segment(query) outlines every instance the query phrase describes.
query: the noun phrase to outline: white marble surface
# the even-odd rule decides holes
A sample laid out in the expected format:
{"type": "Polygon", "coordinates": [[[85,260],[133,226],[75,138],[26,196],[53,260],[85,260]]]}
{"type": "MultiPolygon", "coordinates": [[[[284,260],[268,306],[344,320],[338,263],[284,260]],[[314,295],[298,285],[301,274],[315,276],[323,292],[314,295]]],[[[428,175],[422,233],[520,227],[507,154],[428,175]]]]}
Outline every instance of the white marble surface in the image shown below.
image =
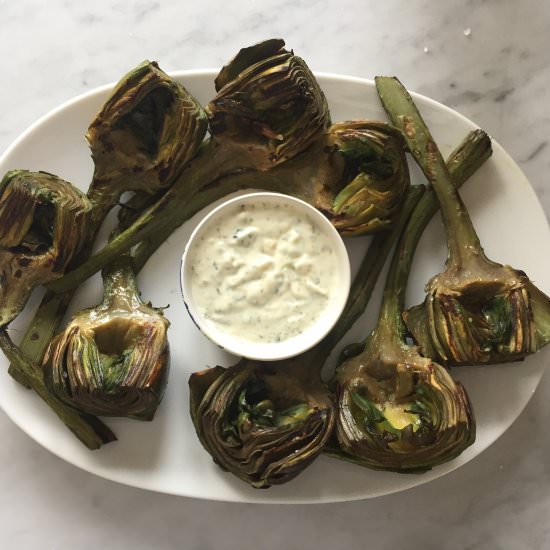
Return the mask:
{"type": "MultiPolygon", "coordinates": [[[[2,69],[0,151],[39,116],[70,97],[116,79],[145,57],[159,60],[165,70],[220,66],[240,47],[270,36],[280,36],[315,69],[368,77],[381,73],[398,74],[407,86],[454,107],[489,131],[514,156],[529,178],[549,215],[550,191],[547,180],[550,167],[550,57],[550,3],[536,0],[475,0],[456,2],[345,0],[244,0],[203,2],[98,0],[86,3],[67,0],[0,0],[0,61],[2,69]]],[[[315,548],[530,549],[550,548],[550,440],[548,434],[550,379],[547,375],[524,413],[495,445],[460,470],[420,488],[371,501],[319,506],[261,506],[212,503],[149,493],[98,479],[60,461],[33,442],[0,413],[0,547],[4,549],[112,549],[186,548],[204,550],[218,548],[315,548]]]]}

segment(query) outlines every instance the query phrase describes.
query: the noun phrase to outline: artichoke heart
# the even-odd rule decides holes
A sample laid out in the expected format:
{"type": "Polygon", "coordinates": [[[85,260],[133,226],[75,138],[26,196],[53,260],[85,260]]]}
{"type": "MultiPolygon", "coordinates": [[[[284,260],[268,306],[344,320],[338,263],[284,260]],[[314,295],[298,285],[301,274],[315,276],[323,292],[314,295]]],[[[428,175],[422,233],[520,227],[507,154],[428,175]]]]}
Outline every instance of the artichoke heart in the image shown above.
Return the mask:
{"type": "Polygon", "coordinates": [[[95,165],[94,179],[91,189],[98,200],[104,201],[103,194],[109,195],[131,190],[154,193],[169,186],[183,167],[197,152],[207,130],[207,118],[199,103],[189,94],[185,88],[161,70],[155,62],[145,61],[127,74],[117,85],[111,95],[89,127],[86,135],[95,165]]]}
{"type": "Polygon", "coordinates": [[[81,248],[82,238],[86,231],[91,204],[85,195],[69,183],[49,173],[16,170],[6,173],[0,184],[0,326],[6,325],[16,317],[23,308],[33,288],[38,285],[50,282],[61,277],[69,263],[81,248]]]}
{"type": "Polygon", "coordinates": [[[396,346],[386,334],[374,332],[369,338],[362,353],[342,364],[338,369],[336,379],[338,410],[336,430],[339,445],[344,458],[371,468],[403,472],[415,472],[427,470],[460,454],[475,438],[475,427],[471,406],[463,386],[454,380],[444,367],[420,355],[415,348],[404,345],[396,346]]]}
{"type": "Polygon", "coordinates": [[[167,380],[169,364],[169,351],[167,337],[168,321],[161,312],[146,304],[140,298],[132,271],[127,267],[115,267],[104,275],[104,301],[98,306],[75,314],[65,329],[52,340],[44,358],[43,364],[45,381],[52,392],[64,402],[85,413],[107,416],[124,416],[146,420],[151,420],[162,398],[167,380]]]}
{"type": "Polygon", "coordinates": [[[210,121],[210,130],[214,141],[230,141],[248,153],[254,159],[255,169],[269,170],[272,166],[285,161],[304,151],[330,122],[327,101],[315,78],[303,60],[284,48],[285,42],[280,39],[270,39],[250,47],[242,49],[229,64],[223,67],[215,81],[217,94],[206,108],[210,121]]]}

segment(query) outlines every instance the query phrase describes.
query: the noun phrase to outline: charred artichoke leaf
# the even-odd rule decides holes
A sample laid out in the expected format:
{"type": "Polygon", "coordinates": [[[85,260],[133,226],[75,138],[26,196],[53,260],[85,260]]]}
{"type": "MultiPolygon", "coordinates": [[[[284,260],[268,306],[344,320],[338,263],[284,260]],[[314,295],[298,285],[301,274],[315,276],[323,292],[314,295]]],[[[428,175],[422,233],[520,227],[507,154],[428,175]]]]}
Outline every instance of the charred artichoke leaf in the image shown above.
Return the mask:
{"type": "Polygon", "coordinates": [[[71,260],[80,249],[87,226],[87,218],[92,206],[86,196],[71,184],[49,173],[15,170],[7,173],[0,183],[0,326],[6,325],[20,313],[34,287],[60,278],[71,260]]]}
{"type": "Polygon", "coordinates": [[[143,191],[152,194],[171,185],[182,168],[197,152],[207,130],[207,117],[199,103],[184,87],[161,70],[156,62],[145,61],[127,74],[121,79],[104,105],[89,127],[86,136],[95,166],[94,179],[90,189],[90,194],[94,201],[113,203],[112,196],[118,197],[124,191],[143,191]]]}
{"type": "Polygon", "coordinates": [[[229,142],[247,152],[254,159],[255,169],[268,170],[278,163],[284,162],[308,148],[330,123],[328,105],[325,97],[315,78],[303,60],[284,48],[284,41],[280,39],[271,39],[241,50],[233,60],[222,69],[216,80],[217,95],[206,108],[210,121],[210,131],[215,141],[229,142]]]}
{"type": "Polygon", "coordinates": [[[454,186],[438,148],[408,92],[396,78],[377,77],[376,84],[381,100],[393,123],[402,130],[410,151],[432,185],[439,200],[446,229],[449,253],[445,271],[432,279],[426,286],[426,298],[423,304],[413,307],[404,314],[408,328],[421,347],[422,353],[451,365],[500,363],[519,360],[543,347],[549,342],[548,321],[550,317],[550,299],[534,286],[524,272],[495,262],[486,257],[465,206],[454,186]]]}
{"type": "Polygon", "coordinates": [[[167,337],[168,321],[160,311],[143,302],[139,295],[134,275],[130,268],[120,265],[104,273],[104,298],[102,303],[96,307],[81,311],[74,316],[64,330],[53,339],[46,353],[43,364],[45,380],[52,393],[64,402],[85,413],[107,416],[124,416],[151,421],[163,395],[167,380],[169,364],[169,353],[167,337]]]}

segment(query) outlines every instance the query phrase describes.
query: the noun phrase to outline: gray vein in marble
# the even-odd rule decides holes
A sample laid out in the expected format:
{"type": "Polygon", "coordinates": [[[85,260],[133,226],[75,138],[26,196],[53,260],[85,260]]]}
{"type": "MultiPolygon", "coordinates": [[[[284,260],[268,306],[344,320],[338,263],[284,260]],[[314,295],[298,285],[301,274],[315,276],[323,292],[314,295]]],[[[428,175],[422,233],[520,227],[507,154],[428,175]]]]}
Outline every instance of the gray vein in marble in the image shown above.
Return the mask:
{"type": "Polygon", "coordinates": [[[525,163],[530,161],[536,158],[548,145],[548,141],[544,141],[540,143],[539,143],[526,159],[520,161],[520,162],[525,163]]]}

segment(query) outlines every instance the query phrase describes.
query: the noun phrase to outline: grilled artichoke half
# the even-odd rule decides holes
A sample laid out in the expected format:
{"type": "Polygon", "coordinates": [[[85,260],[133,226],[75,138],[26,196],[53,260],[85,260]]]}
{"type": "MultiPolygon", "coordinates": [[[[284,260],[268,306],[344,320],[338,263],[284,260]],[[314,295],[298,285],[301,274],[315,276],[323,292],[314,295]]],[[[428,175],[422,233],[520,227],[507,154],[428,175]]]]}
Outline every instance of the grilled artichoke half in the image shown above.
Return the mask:
{"type": "Polygon", "coordinates": [[[409,175],[402,136],[389,125],[371,121],[353,121],[334,124],[327,133],[328,151],[343,158],[343,169],[338,192],[335,196],[330,210],[325,209],[337,230],[343,235],[357,235],[390,229],[403,202],[409,182],[409,175]]]}
{"type": "Polygon", "coordinates": [[[256,170],[269,170],[275,165],[286,161],[308,148],[312,141],[316,140],[330,122],[328,106],[326,99],[316,80],[303,60],[284,48],[285,42],[281,39],[270,39],[239,51],[235,58],[221,70],[215,81],[217,95],[206,107],[210,122],[210,130],[214,141],[229,142],[252,158],[256,170]]]}
{"type": "Polygon", "coordinates": [[[221,468],[229,471],[255,488],[266,488],[272,485],[284,483],[295,477],[319,455],[332,430],[334,423],[333,404],[317,373],[312,370],[309,381],[301,380],[295,371],[300,367],[291,360],[279,365],[275,363],[267,364],[243,360],[235,366],[228,368],[217,367],[193,374],[190,378],[190,411],[199,439],[221,468]]]}
{"type": "Polygon", "coordinates": [[[155,62],[145,61],[122,78],[88,129],[86,136],[95,166],[94,178],[90,188],[90,195],[94,202],[116,203],[121,193],[127,191],[142,191],[152,194],[171,185],[175,177],[183,167],[197,152],[207,130],[207,118],[199,103],[187,91],[183,86],[163,72],[155,62]]]}
{"type": "Polygon", "coordinates": [[[151,420],[162,398],[167,380],[169,365],[169,351],[167,337],[168,321],[160,311],[143,302],[139,295],[133,272],[126,266],[116,266],[104,274],[104,298],[102,303],[94,308],[84,310],[74,315],[65,329],[52,340],[44,358],[43,368],[46,383],[52,392],[64,402],[86,413],[103,416],[124,416],[145,420],[151,420]]]}
{"type": "Polygon", "coordinates": [[[416,347],[408,345],[405,341],[405,327],[401,317],[407,278],[417,240],[422,231],[414,230],[414,225],[422,220],[423,202],[429,198],[421,200],[417,209],[413,213],[395,253],[389,272],[378,324],[368,337],[360,353],[344,361],[337,369],[334,383],[337,399],[338,415],[336,425],[336,434],[343,457],[371,468],[403,472],[423,471],[455,457],[475,440],[475,425],[470,403],[462,385],[454,380],[444,367],[420,355],[416,347]]]}
{"type": "Polygon", "coordinates": [[[432,185],[440,203],[445,226],[449,253],[445,271],[432,279],[426,286],[427,295],[423,304],[413,307],[404,314],[405,322],[420,346],[423,354],[451,365],[472,365],[515,361],[535,352],[550,341],[550,299],[532,284],[524,272],[489,260],[484,252],[465,206],[454,186],[436,144],[409,94],[396,78],[377,77],[376,85],[383,104],[394,124],[402,130],[410,151],[432,185]]]}
{"type": "Polygon", "coordinates": [[[338,442],[344,458],[370,468],[398,472],[413,472],[424,471],[456,457],[475,440],[475,424],[470,403],[463,386],[454,380],[446,369],[440,365],[420,356],[414,348],[390,349],[384,346],[376,349],[381,340],[373,334],[360,355],[342,364],[338,370],[337,383],[338,416],[336,426],[338,442]]]}
{"type": "Polygon", "coordinates": [[[91,204],[85,195],[69,183],[49,173],[15,170],[7,173],[0,183],[0,326],[6,325],[16,317],[23,308],[33,288],[38,285],[47,283],[61,277],[70,261],[79,250],[86,230],[91,204]]]}

